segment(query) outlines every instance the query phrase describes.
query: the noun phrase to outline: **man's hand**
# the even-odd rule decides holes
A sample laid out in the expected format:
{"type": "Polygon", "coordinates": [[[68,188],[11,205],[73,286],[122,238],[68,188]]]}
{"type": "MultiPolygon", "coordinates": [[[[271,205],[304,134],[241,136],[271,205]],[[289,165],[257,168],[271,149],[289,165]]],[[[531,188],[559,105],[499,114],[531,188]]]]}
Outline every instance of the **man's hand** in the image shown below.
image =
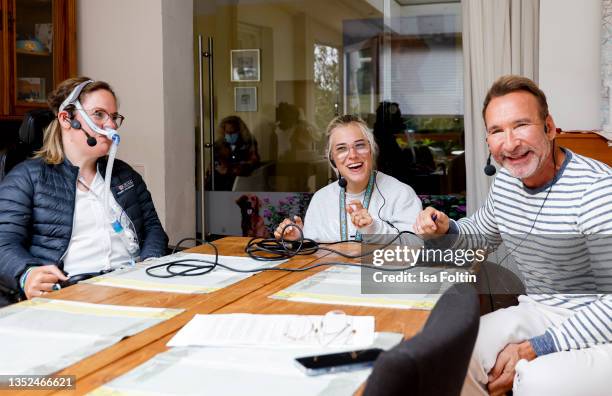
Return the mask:
{"type": "Polygon", "coordinates": [[[372,224],[373,220],[368,211],[363,207],[362,203],[358,200],[352,200],[346,207],[347,212],[350,216],[352,222],[357,229],[363,228],[368,226],[372,224]]]}
{"type": "Polygon", "coordinates": [[[495,364],[488,376],[488,389],[491,396],[503,395],[512,389],[515,372],[515,366],[519,360],[524,359],[530,361],[536,358],[537,356],[529,341],[525,341],[519,344],[509,344],[499,353],[495,364]]]}
{"type": "Polygon", "coordinates": [[[25,294],[28,299],[41,296],[47,292],[53,291],[54,284],[58,283],[58,280],[64,281],[68,279],[56,265],[46,265],[33,268],[29,273],[26,279],[24,290],[25,294]]]}
{"type": "Polygon", "coordinates": [[[300,231],[294,226],[287,226],[292,223],[293,223],[303,230],[303,224],[302,219],[298,216],[294,216],[293,221],[287,218],[283,220],[275,230],[274,235],[277,240],[283,239],[289,241],[291,241],[299,239],[301,235],[300,231]],[[283,232],[284,227],[284,234],[281,239],[281,232],[283,232]]]}
{"type": "Polygon", "coordinates": [[[421,211],[417,216],[416,221],[413,227],[415,233],[421,235],[429,236],[446,234],[449,228],[449,219],[446,214],[432,207],[428,207],[421,211]]]}

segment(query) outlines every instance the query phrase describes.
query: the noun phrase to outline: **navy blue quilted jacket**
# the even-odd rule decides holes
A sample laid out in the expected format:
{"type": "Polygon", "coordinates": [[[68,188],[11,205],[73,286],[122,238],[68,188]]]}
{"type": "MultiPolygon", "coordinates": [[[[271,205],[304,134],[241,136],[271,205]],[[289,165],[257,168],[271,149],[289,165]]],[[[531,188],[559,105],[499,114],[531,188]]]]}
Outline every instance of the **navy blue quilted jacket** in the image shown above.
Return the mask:
{"type": "MultiPolygon", "coordinates": [[[[28,266],[54,264],[63,269],[62,258],[67,250],[72,233],[76,188],[79,168],[74,166],[67,160],[61,165],[48,165],[41,159],[31,159],[23,162],[14,168],[0,183],[0,307],[8,300],[13,302],[20,294],[19,277],[28,266]]],[[[125,163],[115,159],[111,181],[111,190],[116,201],[125,211],[135,226],[141,246],[141,260],[164,255],[168,240],[159,220],[149,193],[141,176],[125,163]]],[[[99,159],[98,170],[104,176],[106,167],[106,159],[99,159]]]]}

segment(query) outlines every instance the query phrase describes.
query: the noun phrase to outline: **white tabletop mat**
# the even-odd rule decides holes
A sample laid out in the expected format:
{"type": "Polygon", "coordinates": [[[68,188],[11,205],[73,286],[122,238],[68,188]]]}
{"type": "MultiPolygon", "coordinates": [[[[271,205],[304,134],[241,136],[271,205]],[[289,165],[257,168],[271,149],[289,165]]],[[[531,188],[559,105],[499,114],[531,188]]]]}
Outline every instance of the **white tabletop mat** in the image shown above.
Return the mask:
{"type": "Polygon", "coordinates": [[[439,298],[440,294],[362,294],[361,289],[361,269],[356,267],[350,267],[334,266],[311,276],[269,297],[276,299],[299,302],[304,302],[324,304],[334,304],[402,309],[416,309],[431,310],[439,298]]]}
{"type": "MultiPolygon", "coordinates": [[[[87,280],[86,283],[139,290],[191,294],[201,294],[213,292],[238,282],[249,277],[255,273],[243,273],[235,272],[219,267],[212,272],[196,276],[177,276],[169,278],[157,278],[146,274],[146,268],[176,260],[187,260],[185,264],[207,265],[207,263],[196,260],[205,260],[209,262],[214,262],[216,256],[208,254],[186,253],[180,252],[175,254],[140,263],[133,267],[116,271],[87,280]]],[[[243,270],[252,270],[270,267],[283,263],[285,261],[275,261],[274,263],[258,261],[247,257],[225,256],[218,256],[218,262],[231,267],[243,270]]],[[[163,269],[156,269],[155,274],[167,274],[163,269]]],[[[183,269],[177,266],[174,271],[180,271],[183,269]]]]}
{"type": "MultiPolygon", "coordinates": [[[[294,359],[298,357],[352,350],[327,348],[314,349],[278,349],[215,347],[189,347],[185,348],[175,348],[157,355],[147,362],[89,394],[98,396],[109,395],[240,395],[260,396],[279,395],[301,396],[330,395],[352,395],[366,379],[372,369],[366,368],[350,372],[311,376],[304,374],[296,365],[294,359]]],[[[400,342],[402,335],[394,333],[379,333],[371,347],[388,349],[400,342]]]]}
{"type": "Polygon", "coordinates": [[[37,298],[9,306],[0,310],[0,375],[49,375],[114,344],[127,336],[133,335],[168,319],[184,311],[179,309],[165,309],[93,304],[69,301],[37,298]]]}

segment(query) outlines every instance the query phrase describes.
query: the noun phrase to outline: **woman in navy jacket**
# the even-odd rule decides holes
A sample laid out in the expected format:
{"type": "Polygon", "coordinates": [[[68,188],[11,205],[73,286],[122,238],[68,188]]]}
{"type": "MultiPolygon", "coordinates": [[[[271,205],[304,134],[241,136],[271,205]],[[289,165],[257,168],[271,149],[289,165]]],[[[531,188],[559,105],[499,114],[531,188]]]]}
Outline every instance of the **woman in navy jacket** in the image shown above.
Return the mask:
{"type": "Polygon", "coordinates": [[[57,283],[73,275],[117,268],[136,259],[142,260],[163,255],[168,241],[142,177],[128,165],[118,160],[114,163],[108,197],[111,205],[105,206],[102,199],[105,187],[104,179],[111,140],[105,135],[96,133],[90,126],[92,121],[101,130],[118,129],[124,118],[118,113],[116,95],[107,83],[80,77],[64,81],[50,96],[48,102],[56,117],[45,131],[43,147],[33,158],[16,166],[0,183],[0,306],[20,299],[40,296],[54,289],[57,283]],[[136,235],[139,249],[137,258],[111,226],[112,218],[108,207],[114,208],[114,214],[129,224],[136,235]]]}

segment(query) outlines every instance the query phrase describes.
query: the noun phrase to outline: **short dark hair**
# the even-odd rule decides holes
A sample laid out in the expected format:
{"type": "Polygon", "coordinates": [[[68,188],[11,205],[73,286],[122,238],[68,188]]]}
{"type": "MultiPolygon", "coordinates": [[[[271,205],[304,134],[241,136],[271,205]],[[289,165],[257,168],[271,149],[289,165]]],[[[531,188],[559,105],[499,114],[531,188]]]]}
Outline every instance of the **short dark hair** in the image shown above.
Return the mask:
{"type": "Polygon", "coordinates": [[[543,91],[530,79],[522,76],[514,75],[505,75],[495,81],[489,90],[484,100],[482,112],[483,119],[486,125],[485,115],[487,107],[492,99],[506,95],[515,92],[523,91],[532,94],[536,99],[539,105],[539,113],[543,121],[545,121],[549,114],[548,106],[546,97],[543,91]]]}

